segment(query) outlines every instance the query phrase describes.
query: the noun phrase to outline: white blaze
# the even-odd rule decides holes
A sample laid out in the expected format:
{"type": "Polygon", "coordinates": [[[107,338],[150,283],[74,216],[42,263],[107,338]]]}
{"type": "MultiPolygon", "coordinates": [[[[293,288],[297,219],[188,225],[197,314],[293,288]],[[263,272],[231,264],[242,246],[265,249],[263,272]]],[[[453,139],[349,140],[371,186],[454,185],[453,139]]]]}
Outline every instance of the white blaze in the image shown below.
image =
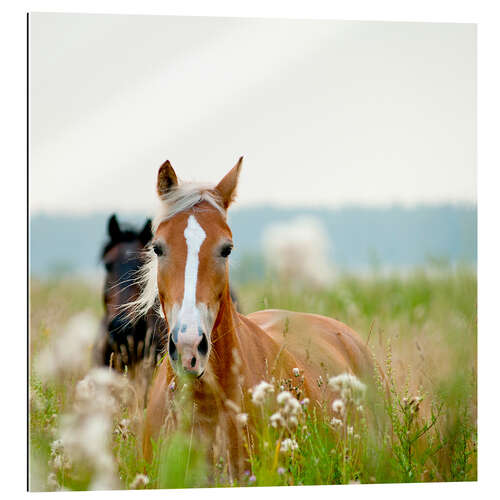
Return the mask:
{"type": "MultiPolygon", "coordinates": [[[[193,215],[189,215],[188,222],[184,234],[187,246],[187,253],[184,283],[184,294],[179,316],[180,322],[187,325],[189,330],[194,329],[191,333],[198,335],[197,328],[199,324],[200,317],[199,312],[196,307],[196,295],[199,260],[199,252],[202,244],[206,237],[206,234],[193,215]]],[[[182,336],[184,332],[178,334],[182,336]]]]}

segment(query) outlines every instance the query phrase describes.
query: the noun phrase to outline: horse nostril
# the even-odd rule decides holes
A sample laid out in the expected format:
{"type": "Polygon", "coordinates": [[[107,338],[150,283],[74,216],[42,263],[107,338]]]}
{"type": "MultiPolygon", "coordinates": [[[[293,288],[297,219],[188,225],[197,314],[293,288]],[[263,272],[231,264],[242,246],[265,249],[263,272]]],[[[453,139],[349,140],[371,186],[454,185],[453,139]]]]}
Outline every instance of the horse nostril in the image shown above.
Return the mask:
{"type": "Polygon", "coordinates": [[[198,345],[198,347],[197,347],[200,354],[204,356],[207,354],[208,350],[208,343],[207,338],[205,334],[203,334],[202,339],[198,345]]]}
{"type": "Polygon", "coordinates": [[[170,356],[174,361],[177,360],[177,352],[175,344],[173,341],[172,336],[170,336],[169,341],[168,347],[168,351],[170,356]]]}
{"type": "Polygon", "coordinates": [[[194,356],[191,360],[191,367],[194,367],[196,363],[196,359],[194,356]]]}

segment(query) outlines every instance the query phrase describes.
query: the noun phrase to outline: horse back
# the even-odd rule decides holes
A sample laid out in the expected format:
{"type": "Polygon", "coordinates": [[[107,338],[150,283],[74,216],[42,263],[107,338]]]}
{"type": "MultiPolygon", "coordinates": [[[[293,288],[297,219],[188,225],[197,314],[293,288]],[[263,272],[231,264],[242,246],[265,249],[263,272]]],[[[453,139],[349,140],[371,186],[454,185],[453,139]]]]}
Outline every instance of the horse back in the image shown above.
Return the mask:
{"type": "Polygon", "coordinates": [[[260,311],[249,314],[247,318],[258,325],[264,332],[285,349],[302,365],[309,371],[327,376],[331,376],[346,372],[352,373],[361,378],[367,378],[373,374],[373,360],[369,349],[366,344],[356,332],[340,321],[316,314],[294,312],[283,310],[273,309],[260,311]]]}

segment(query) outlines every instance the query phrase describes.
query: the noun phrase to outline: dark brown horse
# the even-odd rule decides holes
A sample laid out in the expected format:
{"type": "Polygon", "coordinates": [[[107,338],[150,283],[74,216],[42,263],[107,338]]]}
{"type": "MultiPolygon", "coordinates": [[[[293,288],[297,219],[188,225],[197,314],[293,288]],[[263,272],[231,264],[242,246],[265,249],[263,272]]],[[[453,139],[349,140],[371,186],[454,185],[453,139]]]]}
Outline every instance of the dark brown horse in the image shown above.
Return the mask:
{"type": "Polygon", "coordinates": [[[165,322],[154,307],[132,321],[123,310],[123,305],[138,298],[141,290],[135,279],[143,263],[144,250],[152,238],[151,220],[147,220],[141,230],[136,230],[130,226],[121,227],[114,213],[108,220],[108,240],[103,249],[101,257],[106,272],[103,295],[105,312],[101,324],[100,334],[94,350],[95,364],[110,366],[119,370],[133,368],[145,358],[151,365],[159,358],[162,348],[161,340],[164,336],[165,322]]]}

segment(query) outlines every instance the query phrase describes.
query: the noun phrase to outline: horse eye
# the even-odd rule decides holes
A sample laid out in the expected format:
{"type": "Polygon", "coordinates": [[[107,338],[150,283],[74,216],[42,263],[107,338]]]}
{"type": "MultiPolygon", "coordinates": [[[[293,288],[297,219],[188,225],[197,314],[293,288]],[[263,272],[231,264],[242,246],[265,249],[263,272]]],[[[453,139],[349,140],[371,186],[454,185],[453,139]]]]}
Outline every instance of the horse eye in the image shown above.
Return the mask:
{"type": "Polygon", "coordinates": [[[223,258],[225,258],[229,256],[232,250],[232,245],[228,244],[222,247],[220,254],[223,258]]]}
{"type": "Polygon", "coordinates": [[[158,256],[162,256],[164,253],[163,248],[161,244],[157,242],[153,243],[153,249],[154,253],[158,256]]]}

